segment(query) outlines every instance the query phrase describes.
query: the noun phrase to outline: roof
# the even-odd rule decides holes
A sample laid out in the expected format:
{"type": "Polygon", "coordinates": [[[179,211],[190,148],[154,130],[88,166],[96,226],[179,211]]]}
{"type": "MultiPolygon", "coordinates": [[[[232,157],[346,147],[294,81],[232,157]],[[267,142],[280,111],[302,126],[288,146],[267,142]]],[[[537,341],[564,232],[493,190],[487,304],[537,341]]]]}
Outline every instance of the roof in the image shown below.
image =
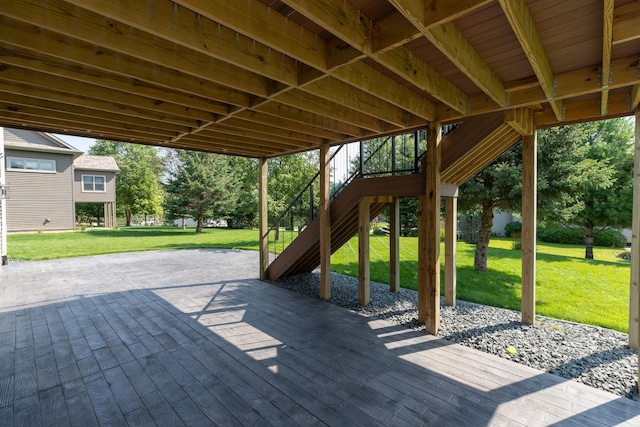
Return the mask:
{"type": "Polygon", "coordinates": [[[131,0],[126,2],[66,0],[15,0],[0,2],[0,92],[0,124],[67,134],[265,158],[315,148],[327,142],[332,144],[423,127],[429,121],[454,122],[473,116],[519,108],[533,108],[537,127],[629,115],[640,102],[638,59],[640,52],[640,0],[478,0],[421,2],[412,0],[264,0],[242,1],[212,0],[131,0]]]}
{"type": "Polygon", "coordinates": [[[94,170],[98,171],[119,172],[120,170],[114,158],[109,156],[83,155],[76,158],[73,163],[76,170],[94,170]]]}
{"type": "Polygon", "coordinates": [[[54,136],[49,134],[21,129],[2,128],[4,136],[4,143],[5,147],[24,151],[47,152],[67,154],[74,156],[79,156],[82,152],[54,136]]]}

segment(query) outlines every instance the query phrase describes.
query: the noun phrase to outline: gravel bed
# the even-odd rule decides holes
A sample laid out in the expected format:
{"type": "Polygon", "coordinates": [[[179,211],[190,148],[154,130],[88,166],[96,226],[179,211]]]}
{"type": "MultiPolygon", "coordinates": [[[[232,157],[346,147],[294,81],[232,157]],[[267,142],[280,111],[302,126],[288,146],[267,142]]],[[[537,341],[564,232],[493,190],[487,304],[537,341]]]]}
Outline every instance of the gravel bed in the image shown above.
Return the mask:
{"type": "MultiPolygon", "coordinates": [[[[635,400],[639,400],[636,382],[638,371],[638,352],[627,348],[627,334],[607,329],[537,316],[537,323],[534,327],[520,322],[520,312],[460,301],[453,307],[447,307],[441,300],[441,325],[439,337],[514,361],[522,364],[635,400]]],[[[424,326],[417,323],[417,291],[404,289],[392,294],[387,285],[371,282],[371,303],[364,307],[358,305],[358,278],[332,273],[332,292],[331,303],[359,312],[364,315],[385,319],[418,330],[423,330],[424,326]]],[[[319,298],[319,272],[314,272],[272,282],[274,285],[313,297],[319,298]]]]}

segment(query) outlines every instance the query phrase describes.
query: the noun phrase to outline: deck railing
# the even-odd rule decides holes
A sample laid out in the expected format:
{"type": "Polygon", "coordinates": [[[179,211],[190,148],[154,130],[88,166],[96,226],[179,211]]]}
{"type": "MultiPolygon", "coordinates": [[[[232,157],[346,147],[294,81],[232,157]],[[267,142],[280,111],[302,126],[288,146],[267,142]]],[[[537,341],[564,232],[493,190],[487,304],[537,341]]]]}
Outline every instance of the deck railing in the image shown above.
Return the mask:
{"type": "MultiPolygon", "coordinates": [[[[350,183],[355,179],[361,177],[376,177],[392,175],[399,175],[419,172],[420,164],[420,158],[426,146],[426,133],[421,130],[406,134],[389,136],[343,144],[333,149],[330,158],[330,197],[332,201],[350,183]]],[[[319,197],[319,171],[311,180],[281,212],[272,213],[273,219],[268,232],[270,251],[275,256],[281,253],[316,217],[318,213],[319,197]]]]}

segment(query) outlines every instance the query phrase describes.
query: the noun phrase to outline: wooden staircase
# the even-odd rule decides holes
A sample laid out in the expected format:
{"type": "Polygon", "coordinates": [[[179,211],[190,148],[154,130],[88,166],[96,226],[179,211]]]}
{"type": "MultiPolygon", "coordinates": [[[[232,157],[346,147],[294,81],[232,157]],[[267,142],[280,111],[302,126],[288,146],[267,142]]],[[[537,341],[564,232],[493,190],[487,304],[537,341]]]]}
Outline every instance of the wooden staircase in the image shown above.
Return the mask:
{"type": "MultiPolygon", "coordinates": [[[[458,186],[482,169],[521,139],[520,134],[504,121],[504,114],[500,113],[493,115],[474,118],[470,118],[442,139],[441,181],[458,186]]],[[[370,219],[376,218],[391,201],[393,197],[414,197],[425,193],[425,176],[421,173],[408,175],[371,178],[358,178],[346,187],[332,202],[330,207],[331,229],[331,254],[336,251],[358,232],[358,203],[364,197],[371,197],[370,219]]],[[[318,217],[268,266],[267,273],[270,280],[286,277],[311,271],[317,267],[320,261],[319,238],[320,234],[318,217]]]]}

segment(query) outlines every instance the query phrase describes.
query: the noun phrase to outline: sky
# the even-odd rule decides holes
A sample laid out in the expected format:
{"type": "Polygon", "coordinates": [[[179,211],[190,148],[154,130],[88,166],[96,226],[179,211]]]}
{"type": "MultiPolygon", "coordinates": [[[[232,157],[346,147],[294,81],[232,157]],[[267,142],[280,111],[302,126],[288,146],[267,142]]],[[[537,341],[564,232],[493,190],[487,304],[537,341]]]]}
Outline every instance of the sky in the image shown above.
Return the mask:
{"type": "Polygon", "coordinates": [[[77,149],[84,152],[86,154],[91,146],[95,143],[95,139],[91,138],[86,138],[74,136],[65,135],[57,134],[53,134],[58,138],[77,149]]]}

